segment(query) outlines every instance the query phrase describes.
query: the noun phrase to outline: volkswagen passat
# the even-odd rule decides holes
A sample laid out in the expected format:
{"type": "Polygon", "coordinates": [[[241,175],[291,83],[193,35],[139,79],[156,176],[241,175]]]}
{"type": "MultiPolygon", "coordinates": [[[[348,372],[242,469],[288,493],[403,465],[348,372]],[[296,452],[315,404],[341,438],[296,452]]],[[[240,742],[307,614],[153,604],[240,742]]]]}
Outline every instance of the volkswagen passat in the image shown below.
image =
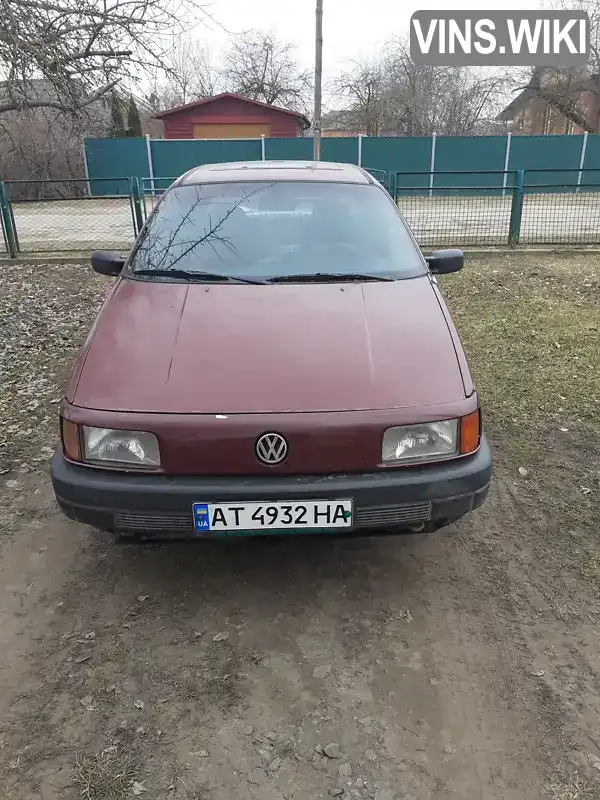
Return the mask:
{"type": "Polygon", "coordinates": [[[491,452],[482,430],[478,399],[459,338],[434,277],[461,269],[464,258],[459,250],[438,251],[425,259],[391,197],[367,172],[353,165],[295,162],[251,162],[202,166],[183,175],[163,194],[127,258],[106,251],[92,254],[93,269],[116,278],[76,364],[61,407],[61,444],[53,458],[52,477],[58,503],[68,516],[102,529],[133,536],[213,536],[294,532],[345,533],[436,530],[484,503],[491,477],[491,452]]]}

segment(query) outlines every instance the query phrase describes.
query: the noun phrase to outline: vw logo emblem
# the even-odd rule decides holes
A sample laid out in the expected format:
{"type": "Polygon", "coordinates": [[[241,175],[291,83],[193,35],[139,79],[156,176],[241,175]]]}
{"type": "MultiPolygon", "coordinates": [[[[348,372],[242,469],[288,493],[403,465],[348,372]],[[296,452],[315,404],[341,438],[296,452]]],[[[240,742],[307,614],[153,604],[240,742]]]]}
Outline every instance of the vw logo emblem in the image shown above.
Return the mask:
{"type": "Polygon", "coordinates": [[[259,460],[266,464],[272,465],[277,464],[284,460],[288,451],[288,445],[286,439],[278,433],[266,433],[259,438],[255,447],[256,454],[259,460]]]}

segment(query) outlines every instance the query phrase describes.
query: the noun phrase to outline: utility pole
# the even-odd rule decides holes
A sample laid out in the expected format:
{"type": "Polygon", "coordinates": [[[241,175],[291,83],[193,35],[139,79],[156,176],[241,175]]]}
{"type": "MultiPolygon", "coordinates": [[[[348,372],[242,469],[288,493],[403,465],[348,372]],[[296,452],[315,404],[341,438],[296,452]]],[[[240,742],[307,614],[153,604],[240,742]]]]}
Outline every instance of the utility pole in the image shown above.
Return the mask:
{"type": "Polygon", "coordinates": [[[314,100],[313,131],[314,136],[313,143],[313,157],[315,161],[320,161],[321,141],[321,111],[322,89],[322,60],[323,38],[322,32],[323,0],[316,0],[315,52],[314,100]]]}

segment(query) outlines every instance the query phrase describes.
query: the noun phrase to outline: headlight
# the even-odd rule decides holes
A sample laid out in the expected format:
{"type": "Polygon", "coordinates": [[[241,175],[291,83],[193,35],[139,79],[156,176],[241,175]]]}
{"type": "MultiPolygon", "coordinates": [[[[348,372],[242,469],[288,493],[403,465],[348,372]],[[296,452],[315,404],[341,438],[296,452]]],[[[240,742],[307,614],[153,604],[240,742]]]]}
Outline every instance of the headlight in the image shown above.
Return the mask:
{"type": "Polygon", "coordinates": [[[458,419],[389,428],[384,432],[382,447],[382,462],[387,463],[449,458],[458,455],[458,419]]]}
{"type": "Polygon", "coordinates": [[[124,430],[117,430],[83,426],[84,461],[137,467],[146,467],[155,468],[160,467],[160,456],[158,442],[152,433],[124,430]]]}

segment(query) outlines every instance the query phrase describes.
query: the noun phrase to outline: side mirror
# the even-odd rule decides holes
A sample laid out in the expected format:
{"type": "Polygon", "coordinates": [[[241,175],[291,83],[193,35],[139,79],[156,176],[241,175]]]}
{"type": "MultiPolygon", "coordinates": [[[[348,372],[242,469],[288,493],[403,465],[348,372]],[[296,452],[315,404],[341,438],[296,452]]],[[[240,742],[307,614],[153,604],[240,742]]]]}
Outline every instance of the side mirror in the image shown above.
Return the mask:
{"type": "Polygon", "coordinates": [[[124,265],[125,261],[118,253],[110,251],[94,251],[91,256],[91,262],[93,270],[100,274],[110,276],[118,276],[121,272],[124,265]]]}
{"type": "Polygon", "coordinates": [[[445,274],[459,271],[464,266],[464,255],[462,250],[458,249],[445,249],[436,251],[426,258],[430,271],[435,274],[445,274]]]}

